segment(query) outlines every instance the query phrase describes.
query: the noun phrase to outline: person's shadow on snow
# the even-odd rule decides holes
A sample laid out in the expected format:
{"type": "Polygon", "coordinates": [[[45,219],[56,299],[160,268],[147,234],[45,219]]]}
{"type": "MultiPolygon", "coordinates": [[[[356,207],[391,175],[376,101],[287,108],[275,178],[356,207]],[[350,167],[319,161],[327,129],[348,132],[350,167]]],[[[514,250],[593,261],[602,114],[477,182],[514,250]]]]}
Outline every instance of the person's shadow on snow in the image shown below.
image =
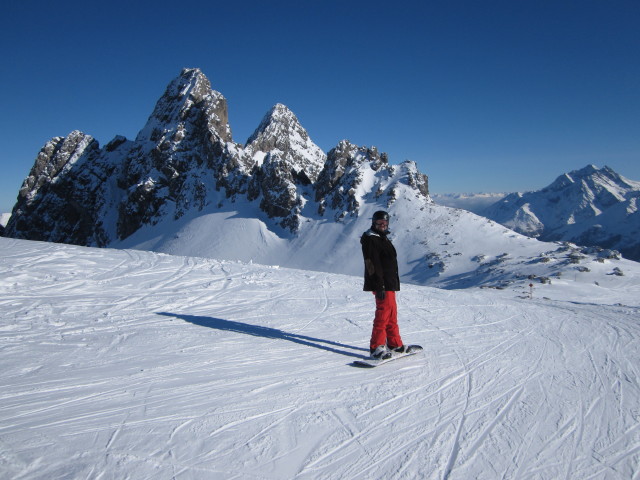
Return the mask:
{"type": "Polygon", "coordinates": [[[190,315],[165,312],[155,312],[159,315],[170,317],[177,318],[196,325],[225,331],[241,333],[249,335],[271,339],[281,339],[335,353],[358,358],[363,358],[362,354],[355,353],[339,349],[333,347],[339,347],[362,351],[369,353],[368,349],[348,345],[332,341],[291,333],[278,329],[256,325],[252,325],[240,322],[211,317],[190,315]]]}

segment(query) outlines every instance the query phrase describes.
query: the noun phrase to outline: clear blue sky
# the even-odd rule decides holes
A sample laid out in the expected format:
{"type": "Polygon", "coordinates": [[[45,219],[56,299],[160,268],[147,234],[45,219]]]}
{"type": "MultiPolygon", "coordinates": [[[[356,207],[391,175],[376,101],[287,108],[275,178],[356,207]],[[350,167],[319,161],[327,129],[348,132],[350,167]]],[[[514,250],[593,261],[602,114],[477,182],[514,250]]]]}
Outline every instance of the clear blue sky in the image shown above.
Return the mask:
{"type": "Polygon", "coordinates": [[[272,105],[283,102],[296,114],[314,142],[327,152],[342,139],[387,151],[393,164],[408,159],[417,161],[422,172],[429,174],[431,192],[507,192],[539,189],[552,182],[557,175],[592,164],[611,167],[629,179],[640,180],[640,0],[453,0],[393,2],[335,0],[273,1],[75,1],[23,0],[4,3],[0,20],[0,52],[3,66],[0,80],[0,211],[11,210],[20,186],[44,142],[77,129],[93,136],[103,145],[118,134],[134,139],[167,85],[185,67],[199,67],[227,99],[234,140],[243,144],[272,105]]]}

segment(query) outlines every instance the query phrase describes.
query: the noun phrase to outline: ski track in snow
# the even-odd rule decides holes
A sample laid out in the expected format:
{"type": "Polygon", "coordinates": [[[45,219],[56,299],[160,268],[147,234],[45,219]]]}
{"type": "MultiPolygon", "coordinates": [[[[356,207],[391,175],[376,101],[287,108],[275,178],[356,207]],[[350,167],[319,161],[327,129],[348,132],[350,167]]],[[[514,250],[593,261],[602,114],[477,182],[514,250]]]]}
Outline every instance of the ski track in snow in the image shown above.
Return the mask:
{"type": "Polygon", "coordinates": [[[485,290],[449,291],[406,285],[398,295],[401,330],[405,342],[423,344],[424,353],[374,369],[353,368],[351,361],[366,355],[373,311],[372,295],[362,292],[360,278],[323,273],[126,250],[102,250],[1,238],[0,285],[2,384],[0,395],[0,477],[16,479],[85,478],[108,479],[226,478],[231,479],[639,479],[640,462],[640,315],[638,307],[512,298],[504,293],[485,290]]]}

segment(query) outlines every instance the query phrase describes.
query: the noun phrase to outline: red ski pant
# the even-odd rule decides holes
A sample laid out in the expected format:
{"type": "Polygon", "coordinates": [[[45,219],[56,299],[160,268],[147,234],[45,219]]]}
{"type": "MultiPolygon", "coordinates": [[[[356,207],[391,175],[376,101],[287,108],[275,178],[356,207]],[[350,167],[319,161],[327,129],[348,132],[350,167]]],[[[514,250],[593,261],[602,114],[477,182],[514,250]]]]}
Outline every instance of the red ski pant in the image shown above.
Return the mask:
{"type": "Polygon", "coordinates": [[[370,348],[374,349],[378,346],[387,344],[390,347],[398,347],[403,345],[397,321],[397,308],[395,291],[387,291],[384,300],[381,300],[376,297],[376,308],[370,344],[370,348]]]}

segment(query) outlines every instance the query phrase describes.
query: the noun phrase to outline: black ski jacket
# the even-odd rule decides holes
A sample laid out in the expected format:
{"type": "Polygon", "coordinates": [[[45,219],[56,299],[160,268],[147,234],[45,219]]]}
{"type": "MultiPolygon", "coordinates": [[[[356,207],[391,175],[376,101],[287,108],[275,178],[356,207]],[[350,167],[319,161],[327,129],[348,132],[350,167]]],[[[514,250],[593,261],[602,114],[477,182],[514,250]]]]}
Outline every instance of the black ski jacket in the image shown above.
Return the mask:
{"type": "Polygon", "coordinates": [[[360,240],[364,259],[364,291],[400,291],[400,286],[396,250],[386,234],[381,234],[370,229],[362,235],[360,240]]]}

